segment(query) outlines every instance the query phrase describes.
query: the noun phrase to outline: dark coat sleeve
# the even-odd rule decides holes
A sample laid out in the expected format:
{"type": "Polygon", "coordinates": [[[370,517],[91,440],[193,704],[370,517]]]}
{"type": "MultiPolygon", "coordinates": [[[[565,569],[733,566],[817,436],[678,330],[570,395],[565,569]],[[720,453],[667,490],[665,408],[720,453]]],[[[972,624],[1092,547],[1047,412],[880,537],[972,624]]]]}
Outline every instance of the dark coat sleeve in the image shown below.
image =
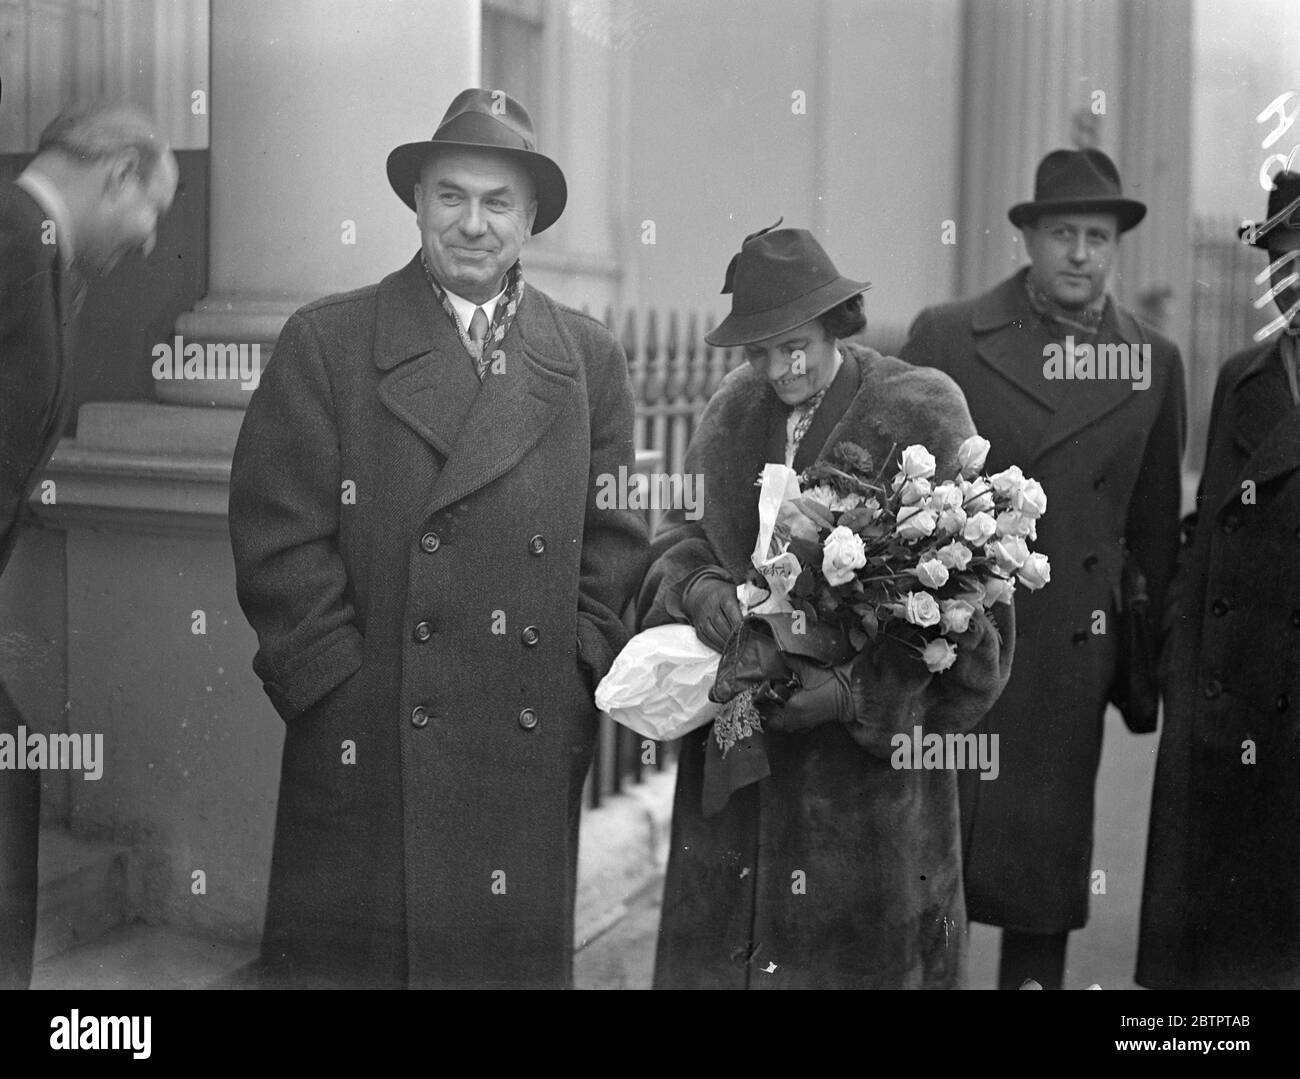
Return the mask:
{"type": "Polygon", "coordinates": [[[629,637],[621,616],[645,571],[647,541],[645,520],[638,511],[597,505],[602,476],[617,477],[621,466],[633,473],[635,462],[633,427],[635,409],[627,363],[620,345],[601,327],[589,337],[584,353],[591,385],[591,452],[579,588],[578,644],[581,660],[593,675],[593,686],[601,680],[629,637]]]}
{"type": "MultiPolygon", "coordinates": [[[[649,567],[641,587],[637,605],[637,626],[642,629],[687,620],[679,605],[685,585],[701,574],[710,574],[722,579],[731,579],[707,537],[701,521],[687,519],[685,508],[675,507],[666,512],[658,527],[649,551],[649,567]]],[[[707,405],[686,453],[684,474],[702,476],[706,510],[712,482],[718,482],[718,472],[710,472],[709,463],[702,460],[698,434],[722,422],[723,398],[719,392],[707,405]]]]}
{"type": "Polygon", "coordinates": [[[300,313],[288,319],[246,412],[232,465],[229,516],[238,599],[260,642],[253,666],[274,706],[286,722],[294,719],[354,673],[362,663],[362,641],[347,588],[347,573],[337,547],[341,508],[341,466],[332,392],[321,346],[307,317],[300,313]]]}
{"type": "Polygon", "coordinates": [[[1185,448],[1187,421],[1183,366],[1178,349],[1171,342],[1163,341],[1158,346],[1157,359],[1168,371],[1158,415],[1147,439],[1125,526],[1126,542],[1147,579],[1154,625],[1159,625],[1167,594],[1175,570],[1179,549],[1179,522],[1182,494],[1182,460],[1185,448]]]}
{"type": "Polygon", "coordinates": [[[47,428],[52,418],[54,366],[57,362],[58,332],[50,277],[55,248],[50,247],[44,258],[18,223],[0,219],[0,570],[13,541],[16,528],[25,511],[25,502],[52,446],[46,446],[47,428]]]}

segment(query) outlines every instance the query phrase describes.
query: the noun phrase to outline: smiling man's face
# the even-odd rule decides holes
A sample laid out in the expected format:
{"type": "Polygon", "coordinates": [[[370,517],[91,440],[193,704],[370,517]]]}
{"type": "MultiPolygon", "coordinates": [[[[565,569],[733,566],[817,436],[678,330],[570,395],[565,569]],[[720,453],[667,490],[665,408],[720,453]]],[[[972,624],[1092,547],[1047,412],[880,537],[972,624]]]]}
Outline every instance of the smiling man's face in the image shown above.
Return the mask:
{"type": "Polygon", "coordinates": [[[517,259],[530,233],[536,212],[533,185],[527,171],[503,155],[450,148],[433,155],[426,163],[414,191],[423,249],[431,270],[441,286],[475,303],[486,301],[502,290],[504,275],[517,259]]]}
{"type": "Polygon", "coordinates": [[[1111,214],[1046,214],[1022,230],[1027,251],[1031,260],[1030,279],[1038,289],[1065,309],[1085,308],[1103,295],[1117,248],[1119,232],[1116,215],[1111,214]]]}

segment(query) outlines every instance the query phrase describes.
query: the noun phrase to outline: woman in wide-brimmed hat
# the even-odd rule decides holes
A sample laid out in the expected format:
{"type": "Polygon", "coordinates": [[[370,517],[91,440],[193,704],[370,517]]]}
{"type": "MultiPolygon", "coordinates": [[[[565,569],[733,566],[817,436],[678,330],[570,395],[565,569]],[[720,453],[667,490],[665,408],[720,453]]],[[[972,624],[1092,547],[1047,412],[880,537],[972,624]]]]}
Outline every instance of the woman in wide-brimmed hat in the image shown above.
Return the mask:
{"type": "MultiPolygon", "coordinates": [[[[962,979],[965,928],[955,778],[952,770],[897,770],[890,765],[892,733],[966,731],[976,724],[1006,683],[1011,652],[1010,606],[997,606],[1002,635],[983,611],[973,618],[955,666],[937,677],[898,643],[881,637],[819,687],[799,689],[765,721],[764,744],[771,775],[731,790],[720,811],[705,815],[706,734],[691,733],[682,742],[655,979],[657,987],[956,987],[962,979]]],[[[758,527],[755,479],[768,461],[805,468],[842,441],[856,442],[883,463],[894,449],[921,442],[935,455],[941,476],[956,474],[958,446],[974,431],[962,394],[950,378],[843,340],[865,328],[862,294],[870,285],[843,277],[807,230],[771,228],[748,238],[728,269],[724,292],[733,293],[731,314],[706,338],[715,346],[741,346],[749,363],[730,373],[710,403],[687,453],[686,471],[703,476],[704,511],[697,522],[671,513],[655,542],[641,600],[643,626],[690,622],[701,639],[719,650],[742,618],[734,587],[744,579],[758,527]]]]}

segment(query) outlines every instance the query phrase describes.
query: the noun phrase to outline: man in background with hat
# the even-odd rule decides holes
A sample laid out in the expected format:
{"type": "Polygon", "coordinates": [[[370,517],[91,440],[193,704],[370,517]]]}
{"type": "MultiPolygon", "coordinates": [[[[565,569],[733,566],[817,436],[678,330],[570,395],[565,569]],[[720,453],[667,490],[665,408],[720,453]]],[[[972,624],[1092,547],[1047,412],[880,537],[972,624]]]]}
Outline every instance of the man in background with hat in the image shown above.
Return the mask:
{"type": "Polygon", "coordinates": [[[519,257],[526,240],[558,219],[567,198],[562,170],[536,150],[532,121],[523,107],[500,91],[470,89],[456,96],[431,140],[398,146],[388,158],[388,179],[419,225],[422,248],[406,266],[370,287],[308,304],[288,320],[247,411],[233,465],[229,516],[240,602],[260,641],[254,668],[287,728],[262,959],[266,983],[291,986],[564,987],[570,985],[578,816],[596,731],[593,690],[626,638],[619,614],[644,569],[645,523],[634,510],[597,508],[598,478],[634,468],[633,403],[625,356],[605,327],[526,285],[519,257]]]}
{"type": "Polygon", "coordinates": [[[1034,544],[1052,563],[1052,588],[1016,596],[1018,642],[1010,682],[982,728],[999,736],[1002,769],[995,782],[981,782],[975,771],[959,775],[968,917],[1003,928],[999,985],[1015,989],[1030,978],[1048,989],[1062,985],[1068,932],[1086,924],[1090,893],[1104,895],[1104,878],[1091,863],[1095,786],[1105,714],[1122,646],[1114,610],[1126,545],[1147,579],[1152,611],[1158,616],[1177,556],[1185,414],[1182,365],[1176,345],[1136,321],[1107,291],[1121,235],[1144,217],[1146,206],[1123,196],[1117,169],[1099,149],[1053,151],[1038,165],[1034,200],[1013,206],[1008,217],[1021,230],[1031,264],[980,297],[922,310],[901,357],[945,371],[962,387],[979,434],[990,440],[989,473],[1017,464],[1042,482],[1050,503],[1034,544]]]}
{"type": "Polygon", "coordinates": [[[1205,462],[1172,604],[1172,626],[1165,673],[1165,718],[1154,784],[1136,980],[1149,988],[1300,988],[1300,285],[1300,174],[1285,171],[1274,177],[1266,221],[1246,225],[1238,235],[1268,254],[1272,296],[1280,315],[1256,337],[1279,333],[1230,357],[1220,370],[1213,402],[1205,462]]]}

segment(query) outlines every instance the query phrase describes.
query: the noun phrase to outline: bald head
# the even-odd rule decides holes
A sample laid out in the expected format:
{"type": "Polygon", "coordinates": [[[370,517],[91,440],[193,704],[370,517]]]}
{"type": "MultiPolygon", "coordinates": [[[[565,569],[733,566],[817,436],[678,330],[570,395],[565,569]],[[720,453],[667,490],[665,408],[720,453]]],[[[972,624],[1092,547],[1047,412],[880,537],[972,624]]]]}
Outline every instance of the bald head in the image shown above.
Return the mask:
{"type": "Polygon", "coordinates": [[[94,102],[65,109],[42,131],[32,168],[46,176],[60,191],[72,217],[73,245],[77,262],[93,277],[105,274],[132,250],[149,254],[155,242],[157,223],[172,205],[180,173],[175,158],[151,118],[131,107],[111,102],[94,102]]]}
{"type": "Polygon", "coordinates": [[[133,108],[110,102],[91,102],[70,107],[59,114],[41,133],[37,154],[53,153],[85,166],[104,162],[123,155],[135,158],[140,179],[147,184],[168,148],[150,117],[133,108]]]}

